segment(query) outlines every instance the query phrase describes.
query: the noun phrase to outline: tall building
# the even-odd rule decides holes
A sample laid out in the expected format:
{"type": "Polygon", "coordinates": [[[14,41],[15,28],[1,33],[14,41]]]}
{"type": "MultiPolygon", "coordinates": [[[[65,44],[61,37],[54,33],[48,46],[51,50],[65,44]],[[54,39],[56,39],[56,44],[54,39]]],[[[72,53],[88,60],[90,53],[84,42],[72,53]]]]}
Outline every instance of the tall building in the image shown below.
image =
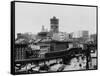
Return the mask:
{"type": "Polygon", "coordinates": [[[89,32],[87,31],[82,31],[82,37],[84,38],[88,38],[89,36],[89,32]]]}
{"type": "Polygon", "coordinates": [[[25,44],[15,44],[15,60],[21,60],[26,59],[26,55],[27,47],[29,45],[25,44]]]}
{"type": "Polygon", "coordinates": [[[88,38],[89,36],[89,32],[84,30],[83,31],[79,31],[73,32],[73,38],[88,38]]]}
{"type": "Polygon", "coordinates": [[[41,32],[48,32],[48,31],[44,26],[43,24],[42,27],[41,32]]]}
{"type": "Polygon", "coordinates": [[[59,19],[57,19],[54,15],[53,18],[50,19],[51,31],[51,32],[56,33],[60,32],[59,31],[59,19]]]}
{"type": "Polygon", "coordinates": [[[97,43],[97,34],[91,34],[90,36],[90,40],[94,42],[95,43],[97,43]]]}

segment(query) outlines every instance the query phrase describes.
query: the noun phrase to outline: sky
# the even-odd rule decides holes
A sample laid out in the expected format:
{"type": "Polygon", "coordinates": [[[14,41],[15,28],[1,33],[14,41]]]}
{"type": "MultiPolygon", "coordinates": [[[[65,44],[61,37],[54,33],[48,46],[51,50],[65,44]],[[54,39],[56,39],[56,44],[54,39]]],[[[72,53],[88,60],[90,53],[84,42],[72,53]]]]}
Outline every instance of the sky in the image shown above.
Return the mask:
{"type": "Polygon", "coordinates": [[[50,30],[50,18],[53,18],[51,17],[56,16],[59,20],[59,31],[64,32],[70,33],[71,32],[79,31],[84,30],[88,30],[90,34],[92,34],[96,33],[96,8],[94,7],[89,7],[77,6],[61,5],[57,5],[43,4],[27,3],[22,3],[16,2],[15,5],[15,35],[16,37],[17,33],[24,33],[29,32],[35,34],[41,31],[41,29],[43,25],[49,30],[50,30]]]}

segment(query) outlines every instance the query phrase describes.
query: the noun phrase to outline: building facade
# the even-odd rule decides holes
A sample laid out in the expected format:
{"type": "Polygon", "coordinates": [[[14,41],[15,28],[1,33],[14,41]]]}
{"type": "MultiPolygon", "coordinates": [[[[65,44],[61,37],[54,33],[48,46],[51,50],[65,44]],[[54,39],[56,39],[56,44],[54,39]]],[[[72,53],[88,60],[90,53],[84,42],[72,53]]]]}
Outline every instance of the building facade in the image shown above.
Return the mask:
{"type": "Polygon", "coordinates": [[[54,17],[50,19],[50,29],[51,27],[50,31],[54,33],[58,33],[59,31],[59,19],[57,19],[54,15],[54,17]]]}

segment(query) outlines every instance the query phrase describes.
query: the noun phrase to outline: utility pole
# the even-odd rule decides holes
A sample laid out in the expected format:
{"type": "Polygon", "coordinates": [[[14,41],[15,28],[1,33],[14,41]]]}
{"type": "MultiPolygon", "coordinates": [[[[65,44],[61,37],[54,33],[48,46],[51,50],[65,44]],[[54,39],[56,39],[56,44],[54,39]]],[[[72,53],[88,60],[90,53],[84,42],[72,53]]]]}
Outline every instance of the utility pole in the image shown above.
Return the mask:
{"type": "Polygon", "coordinates": [[[86,70],[89,70],[89,65],[90,53],[90,45],[87,44],[86,48],[87,46],[86,53],[86,62],[87,60],[86,65],[86,70]]]}

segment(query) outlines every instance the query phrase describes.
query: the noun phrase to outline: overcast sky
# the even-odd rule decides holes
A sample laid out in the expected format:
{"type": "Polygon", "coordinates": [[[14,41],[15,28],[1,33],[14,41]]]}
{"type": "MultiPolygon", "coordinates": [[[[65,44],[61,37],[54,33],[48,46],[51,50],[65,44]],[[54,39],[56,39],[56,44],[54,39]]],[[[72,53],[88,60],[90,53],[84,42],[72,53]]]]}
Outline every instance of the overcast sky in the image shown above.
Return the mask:
{"type": "Polygon", "coordinates": [[[95,7],[91,7],[75,6],[57,5],[43,4],[27,3],[22,3],[16,2],[15,7],[15,36],[18,33],[33,32],[31,33],[35,34],[40,31],[41,31],[41,28],[43,24],[49,31],[50,29],[50,18],[53,18],[51,17],[56,16],[58,19],[59,17],[59,31],[66,32],[72,32],[82,30],[88,30],[90,34],[91,33],[96,33],[96,9],[95,7]]]}

